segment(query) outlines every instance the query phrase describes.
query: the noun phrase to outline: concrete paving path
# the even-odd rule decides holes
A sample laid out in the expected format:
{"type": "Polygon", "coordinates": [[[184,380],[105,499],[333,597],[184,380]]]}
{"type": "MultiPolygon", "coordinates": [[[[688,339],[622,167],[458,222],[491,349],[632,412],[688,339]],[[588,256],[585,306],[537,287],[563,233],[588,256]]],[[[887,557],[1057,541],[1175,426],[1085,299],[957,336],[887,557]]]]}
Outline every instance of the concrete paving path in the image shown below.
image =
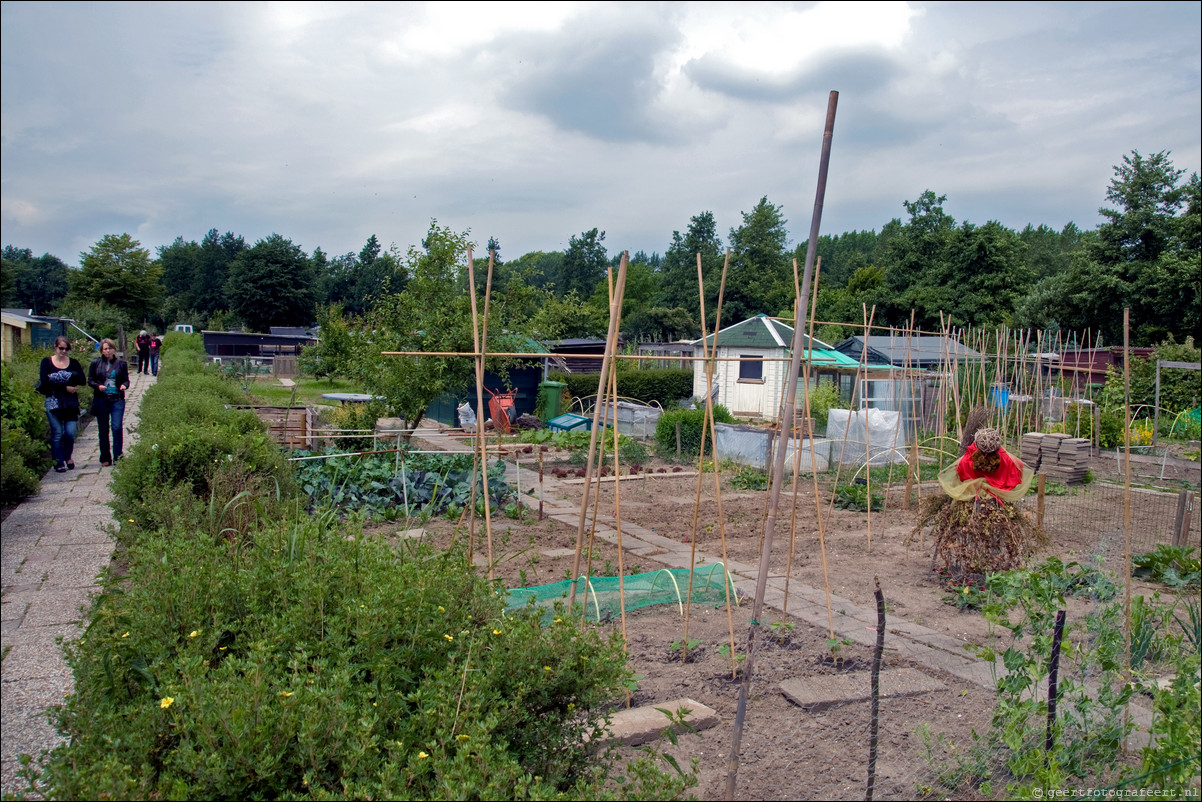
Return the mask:
{"type": "MultiPolygon", "coordinates": [[[[93,420],[77,438],[73,453],[76,469],[61,474],[50,470],[42,480],[41,492],[14,508],[0,527],[0,649],[3,658],[0,664],[0,728],[3,734],[0,791],[5,795],[20,793],[27,785],[18,777],[19,755],[28,754],[34,757],[62,742],[49,720],[49,710],[60,705],[73,688],[73,677],[65,661],[60,641],[77,638],[93,597],[100,591],[95,579],[108,567],[114,549],[109,484],[113,469],[99,466],[98,426],[93,420]]],[[[134,373],[127,400],[124,422],[126,452],[137,438],[136,429],[142,394],[157,378],[134,373]]]]}

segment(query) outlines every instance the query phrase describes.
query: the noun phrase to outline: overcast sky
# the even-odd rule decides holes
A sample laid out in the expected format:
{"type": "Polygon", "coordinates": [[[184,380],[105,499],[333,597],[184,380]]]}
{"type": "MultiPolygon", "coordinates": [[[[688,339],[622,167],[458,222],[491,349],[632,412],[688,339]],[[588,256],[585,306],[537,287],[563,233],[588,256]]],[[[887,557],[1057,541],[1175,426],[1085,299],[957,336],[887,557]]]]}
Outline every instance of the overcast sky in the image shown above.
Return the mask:
{"type": "Polygon", "coordinates": [[[200,240],[211,227],[256,240],[277,231],[309,251],[357,252],[371,233],[403,250],[419,242],[433,218],[483,244],[495,235],[507,260],[530,251],[565,249],[570,236],[598,226],[610,251],[665,251],[673,235],[702,210],[714,212],[722,238],[762,196],[783,207],[793,245],[809,233],[827,92],[840,91],[822,232],[879,229],[927,188],[948,196],[944,209],[959,221],[1094,226],[1115,164],[1131,151],[1171,151],[1175,166],[1197,172],[1202,161],[1200,78],[1202,3],[1178,3],[236,3],[2,3],[1,109],[2,243],[55,254],[71,264],[104,234],[128,232],[152,250],[180,236],[200,240]]]}

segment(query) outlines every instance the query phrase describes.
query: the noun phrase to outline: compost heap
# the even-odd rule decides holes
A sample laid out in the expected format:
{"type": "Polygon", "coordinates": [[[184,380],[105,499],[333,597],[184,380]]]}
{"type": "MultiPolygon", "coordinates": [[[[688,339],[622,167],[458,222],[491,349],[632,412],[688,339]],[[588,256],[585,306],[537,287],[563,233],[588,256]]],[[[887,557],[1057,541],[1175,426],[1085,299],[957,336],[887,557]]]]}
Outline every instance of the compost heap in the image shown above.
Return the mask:
{"type": "Polygon", "coordinates": [[[960,586],[981,582],[987,574],[1017,568],[1042,544],[1043,535],[1017,503],[1028,493],[1034,473],[1003,448],[1001,434],[996,428],[981,427],[965,438],[966,444],[960,459],[940,472],[938,479],[944,494],[934,497],[922,510],[915,532],[928,525],[932,527],[935,541],[932,568],[945,584],[960,586]]]}

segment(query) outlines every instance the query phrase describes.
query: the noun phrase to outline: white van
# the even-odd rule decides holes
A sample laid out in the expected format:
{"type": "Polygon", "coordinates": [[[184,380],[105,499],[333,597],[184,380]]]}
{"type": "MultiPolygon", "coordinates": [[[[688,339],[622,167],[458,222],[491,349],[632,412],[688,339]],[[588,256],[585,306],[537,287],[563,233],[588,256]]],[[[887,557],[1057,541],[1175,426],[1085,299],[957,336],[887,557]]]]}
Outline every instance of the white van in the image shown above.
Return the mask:
{"type": "Polygon", "coordinates": [[[174,327],[174,331],[181,332],[189,334],[193,334],[193,326],[189,324],[176,324],[174,327]]]}

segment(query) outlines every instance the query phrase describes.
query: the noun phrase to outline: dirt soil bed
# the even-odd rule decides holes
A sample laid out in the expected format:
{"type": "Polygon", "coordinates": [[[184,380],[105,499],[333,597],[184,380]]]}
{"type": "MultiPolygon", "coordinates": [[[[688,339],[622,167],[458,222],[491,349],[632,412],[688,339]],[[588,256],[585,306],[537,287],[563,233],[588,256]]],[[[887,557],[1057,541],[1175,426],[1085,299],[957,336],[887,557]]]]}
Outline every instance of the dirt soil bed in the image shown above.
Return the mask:
{"type": "MultiPolygon", "coordinates": [[[[780,693],[781,680],[846,673],[868,688],[871,660],[870,631],[832,654],[828,626],[814,625],[767,606],[761,623],[735,793],[738,799],[858,799],[864,796],[868,752],[869,704],[857,701],[818,710],[802,709],[780,693]]],[[[1001,634],[977,612],[962,612],[945,600],[953,593],[932,578],[930,538],[906,542],[914,524],[914,511],[902,509],[900,494],[890,494],[887,510],[871,514],[832,508],[830,490],[820,489],[821,539],[813,484],[808,479],[798,490],[795,513],[792,494],[782,498],[769,574],[789,581],[790,593],[824,590],[861,608],[874,609],[874,579],[879,579],[887,605],[887,632],[908,622],[963,643],[966,655],[977,646],[1002,644],[1001,634]]],[[[692,605],[688,615],[688,641],[697,641],[685,664],[671,646],[685,639],[685,619],[674,604],[631,611],[624,622],[631,666],[640,677],[631,705],[654,705],[685,696],[715,709],[722,723],[696,736],[683,737],[675,753],[683,759],[696,758],[701,766],[701,799],[724,797],[740,683],[732,677],[739,665],[721,648],[733,642],[735,655],[746,651],[752,606],[748,600],[728,613],[724,606],[692,605]]],[[[942,689],[907,697],[882,700],[876,798],[905,798],[952,793],[937,784],[937,768],[953,750],[969,748],[973,731],[987,732],[994,696],[989,680],[973,682],[941,669],[935,661],[904,657],[886,636],[885,668],[914,668],[943,684],[942,689]]],[[[600,486],[598,521],[615,527],[615,495],[620,491],[623,526],[645,530],[689,549],[696,530],[698,560],[722,560],[753,567],[758,564],[767,492],[735,489],[723,478],[721,525],[712,474],[705,474],[694,526],[697,475],[659,474],[600,486]]],[[[510,589],[557,582],[571,576],[582,483],[547,477],[543,490],[548,516],[537,521],[537,495],[525,497],[531,508],[521,520],[506,518],[492,521],[492,572],[510,589]]],[[[1092,531],[1057,536],[1045,556],[1101,564],[1118,577],[1123,548],[1092,531]]],[[[591,574],[613,575],[619,564],[617,546],[598,537],[592,541],[591,574]]],[[[443,546],[466,533],[447,520],[429,521],[419,535],[443,546]]],[[[623,555],[627,575],[665,567],[647,549],[623,555]]],[[[482,521],[472,535],[477,565],[486,572],[488,547],[482,521]]],[[[1073,601],[1069,618],[1085,615],[1091,602],[1073,601]]],[[[837,631],[848,627],[836,609],[830,620],[837,631]]],[[[1164,590],[1136,582],[1134,593],[1164,590]]],[[[1098,513],[1122,518],[1121,508],[1098,513]]],[[[972,792],[962,787],[954,793],[961,798],[972,792]]],[[[389,526],[386,536],[404,530],[389,526]]]]}

